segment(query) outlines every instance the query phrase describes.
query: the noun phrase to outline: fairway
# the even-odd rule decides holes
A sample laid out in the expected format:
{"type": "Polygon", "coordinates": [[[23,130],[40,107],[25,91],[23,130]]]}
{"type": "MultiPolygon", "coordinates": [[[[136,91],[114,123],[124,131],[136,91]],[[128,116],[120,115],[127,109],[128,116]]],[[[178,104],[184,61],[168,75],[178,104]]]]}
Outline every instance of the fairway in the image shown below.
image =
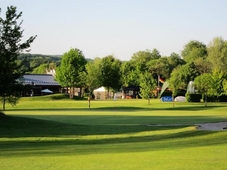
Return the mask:
{"type": "Polygon", "coordinates": [[[91,108],[88,110],[88,101],[84,100],[56,100],[23,98],[18,105],[14,107],[7,105],[5,113],[7,116],[0,116],[0,161],[2,170],[14,169],[21,170],[41,170],[45,169],[50,170],[74,169],[83,170],[118,170],[127,169],[131,170],[170,169],[226,169],[227,165],[227,131],[201,131],[196,129],[197,124],[208,122],[219,122],[227,121],[227,103],[208,103],[207,108],[201,103],[177,103],[173,108],[171,103],[164,103],[157,100],[152,100],[149,106],[146,100],[139,99],[129,100],[121,100],[91,101],[91,108]]]}

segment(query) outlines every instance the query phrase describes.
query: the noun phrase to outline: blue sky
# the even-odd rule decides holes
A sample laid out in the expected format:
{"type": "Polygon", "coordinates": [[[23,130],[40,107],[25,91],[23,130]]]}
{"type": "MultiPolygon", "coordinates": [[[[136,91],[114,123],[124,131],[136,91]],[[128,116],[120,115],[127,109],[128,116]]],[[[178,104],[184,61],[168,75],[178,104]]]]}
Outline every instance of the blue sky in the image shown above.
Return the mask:
{"type": "Polygon", "coordinates": [[[162,56],[168,56],[173,52],[180,53],[186,43],[192,40],[198,40],[208,45],[211,40],[215,37],[220,36],[225,40],[227,37],[227,0],[60,0],[0,0],[1,17],[4,17],[7,6],[14,5],[18,10],[23,12],[23,26],[25,39],[33,35],[37,35],[37,38],[32,45],[31,49],[31,53],[36,54],[43,54],[60,55],[70,50],[70,48],[78,48],[83,51],[86,58],[104,57],[108,55],[112,55],[121,60],[130,60],[133,54],[139,51],[156,48],[162,56]]]}

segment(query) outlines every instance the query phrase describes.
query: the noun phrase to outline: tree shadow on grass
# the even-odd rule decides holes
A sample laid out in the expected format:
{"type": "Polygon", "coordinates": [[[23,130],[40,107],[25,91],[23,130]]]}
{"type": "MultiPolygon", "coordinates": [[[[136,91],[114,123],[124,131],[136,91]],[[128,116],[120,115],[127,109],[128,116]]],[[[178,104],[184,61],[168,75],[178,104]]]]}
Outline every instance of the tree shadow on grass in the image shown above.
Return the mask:
{"type": "Polygon", "coordinates": [[[209,106],[195,105],[191,105],[187,106],[179,105],[180,106],[170,107],[154,107],[150,106],[144,107],[128,106],[124,106],[112,107],[111,106],[105,107],[87,108],[36,108],[22,109],[18,108],[14,109],[7,109],[7,111],[47,111],[114,111],[112,112],[119,111],[129,112],[144,111],[184,111],[196,111],[209,110],[218,108],[222,108],[226,107],[227,109],[227,105],[209,106]]]}
{"type": "MultiPolygon", "coordinates": [[[[193,125],[184,124],[177,126],[147,126],[141,123],[149,117],[144,117],[138,122],[139,117],[124,116],[119,118],[118,120],[123,119],[125,120],[121,122],[114,120],[112,124],[108,124],[108,120],[113,118],[110,116],[96,116],[100,119],[102,119],[103,124],[86,124],[82,125],[77,124],[65,123],[54,121],[38,119],[22,117],[5,116],[0,119],[0,151],[6,156],[7,152],[10,156],[14,151],[23,150],[25,154],[58,154],[56,153],[65,154],[75,154],[75,149],[80,154],[102,153],[109,152],[138,152],[152,150],[180,148],[206,146],[221,144],[226,143],[226,132],[206,131],[198,131],[188,127],[193,125]],[[159,131],[167,131],[170,130],[170,133],[152,133],[148,135],[134,136],[134,133],[152,131],[154,132],[159,131]],[[88,139],[82,138],[90,135],[94,136],[97,135],[109,135],[109,138],[94,138],[88,139]],[[8,138],[8,140],[1,141],[1,138],[8,138]],[[66,146],[71,149],[60,149],[66,146]],[[124,136],[117,136],[120,134],[127,134],[124,136]],[[177,129],[184,129],[178,132],[177,129]],[[16,139],[20,137],[20,141],[16,139]],[[93,147],[94,144],[98,147],[93,147]],[[211,137],[216,135],[218,137],[211,137]],[[43,140],[39,138],[46,138],[43,140]],[[86,149],[88,146],[90,150],[86,149]],[[223,134],[218,136],[219,133],[223,134]],[[25,138],[22,141],[21,138],[25,138]],[[26,150],[30,150],[27,153],[26,150]],[[30,139],[32,136],[33,140],[30,139]]],[[[208,117],[202,118],[208,121],[217,121],[218,119],[208,117]]],[[[77,119],[81,116],[72,116],[68,119],[77,119]]],[[[178,117],[178,120],[188,119],[186,117],[178,117]]],[[[22,152],[17,152],[18,155],[23,155],[22,152]]],[[[157,115],[154,119],[161,119],[157,115]]],[[[165,119],[169,119],[172,117],[170,116],[165,119]]],[[[200,117],[197,118],[201,121],[200,117]]]]}
{"type": "Polygon", "coordinates": [[[224,121],[223,118],[208,116],[145,116],[109,115],[37,115],[15,116],[7,116],[3,115],[5,116],[0,117],[0,138],[5,137],[13,138],[18,137],[47,137],[76,136],[99,135],[109,135],[116,134],[135,133],[149,131],[163,130],[176,129],[180,127],[186,127],[205,122],[210,122],[227,121],[227,117],[224,121]],[[155,126],[160,124],[164,126],[155,126]]]}

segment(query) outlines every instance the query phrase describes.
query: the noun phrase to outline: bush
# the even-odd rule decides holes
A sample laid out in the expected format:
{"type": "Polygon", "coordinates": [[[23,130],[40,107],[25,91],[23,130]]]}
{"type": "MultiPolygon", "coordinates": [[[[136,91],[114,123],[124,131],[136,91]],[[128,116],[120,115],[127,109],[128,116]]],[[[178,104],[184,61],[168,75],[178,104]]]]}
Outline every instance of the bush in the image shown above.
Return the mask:
{"type": "Polygon", "coordinates": [[[222,102],[227,102],[227,95],[223,95],[219,96],[219,101],[222,102]]]}
{"type": "MultiPolygon", "coordinates": [[[[219,101],[219,97],[215,96],[207,95],[207,102],[218,102],[219,101]]],[[[205,101],[205,94],[203,97],[203,101],[205,101]]]]}
{"type": "Polygon", "coordinates": [[[186,93],[186,95],[185,96],[188,102],[200,102],[200,101],[202,98],[202,94],[196,94],[186,93]]]}

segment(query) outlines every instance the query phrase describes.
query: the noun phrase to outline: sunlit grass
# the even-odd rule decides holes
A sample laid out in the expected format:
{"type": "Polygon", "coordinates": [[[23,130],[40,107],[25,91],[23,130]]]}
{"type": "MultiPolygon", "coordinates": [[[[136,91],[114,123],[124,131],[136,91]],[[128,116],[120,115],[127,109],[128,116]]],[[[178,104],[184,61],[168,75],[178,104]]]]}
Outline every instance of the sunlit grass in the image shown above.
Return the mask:
{"type": "Polygon", "coordinates": [[[176,107],[172,107],[171,103],[163,103],[157,100],[153,100],[151,105],[147,105],[147,101],[143,100],[123,100],[91,101],[92,108],[88,110],[88,101],[72,100],[49,100],[42,101],[42,98],[31,99],[27,98],[21,100],[19,104],[15,107],[7,106],[6,116],[0,118],[0,155],[1,169],[49,169],[57,170],[64,169],[77,169],[82,170],[95,169],[118,169],[116,170],[128,169],[136,170],[165,169],[226,169],[227,165],[227,131],[199,131],[195,128],[197,123],[206,122],[210,122],[227,121],[227,107],[226,103],[209,103],[207,108],[201,103],[192,104],[190,103],[176,103],[176,107]],[[154,125],[166,125],[164,126],[152,126],[154,125]]]}

